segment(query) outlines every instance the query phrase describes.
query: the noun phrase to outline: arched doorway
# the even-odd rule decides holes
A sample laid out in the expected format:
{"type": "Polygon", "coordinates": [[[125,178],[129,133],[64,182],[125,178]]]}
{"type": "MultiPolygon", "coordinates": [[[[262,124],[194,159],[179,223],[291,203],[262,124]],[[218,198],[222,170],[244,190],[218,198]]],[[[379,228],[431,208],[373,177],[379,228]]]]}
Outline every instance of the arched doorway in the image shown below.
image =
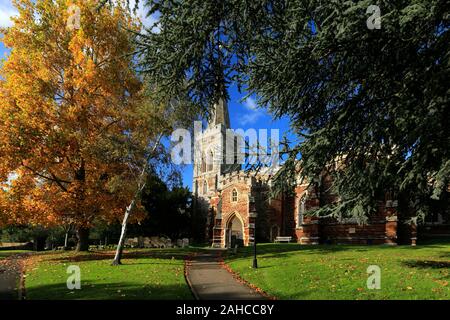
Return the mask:
{"type": "Polygon", "coordinates": [[[236,244],[239,245],[243,245],[244,243],[244,227],[243,222],[241,218],[238,214],[234,214],[227,220],[225,239],[225,246],[228,248],[234,247],[236,244]]]}

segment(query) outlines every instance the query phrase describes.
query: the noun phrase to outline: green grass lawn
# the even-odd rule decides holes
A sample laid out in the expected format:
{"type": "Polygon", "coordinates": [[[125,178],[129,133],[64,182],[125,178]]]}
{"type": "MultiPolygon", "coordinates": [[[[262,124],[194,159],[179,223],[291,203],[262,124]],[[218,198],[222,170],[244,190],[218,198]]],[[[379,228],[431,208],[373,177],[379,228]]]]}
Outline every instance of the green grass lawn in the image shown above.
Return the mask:
{"type": "Polygon", "coordinates": [[[18,254],[31,252],[32,251],[24,250],[0,250],[0,260],[4,259],[12,255],[18,254]]]}
{"type": "Polygon", "coordinates": [[[113,252],[91,252],[78,254],[73,252],[46,253],[39,256],[37,261],[27,268],[25,284],[27,300],[36,299],[193,299],[184,277],[184,257],[189,253],[185,249],[145,249],[127,251],[122,260],[123,266],[111,266],[113,252]],[[66,283],[68,277],[67,268],[71,265],[76,265],[80,267],[81,273],[81,290],[68,290],[66,283]]]}
{"type": "Polygon", "coordinates": [[[307,246],[295,244],[259,244],[258,249],[258,269],[252,269],[252,247],[243,248],[235,255],[228,255],[225,259],[226,263],[243,278],[279,299],[417,299],[450,299],[450,245],[406,246],[307,246]],[[366,283],[368,278],[367,269],[369,265],[378,265],[381,269],[381,290],[369,290],[366,283]]]}

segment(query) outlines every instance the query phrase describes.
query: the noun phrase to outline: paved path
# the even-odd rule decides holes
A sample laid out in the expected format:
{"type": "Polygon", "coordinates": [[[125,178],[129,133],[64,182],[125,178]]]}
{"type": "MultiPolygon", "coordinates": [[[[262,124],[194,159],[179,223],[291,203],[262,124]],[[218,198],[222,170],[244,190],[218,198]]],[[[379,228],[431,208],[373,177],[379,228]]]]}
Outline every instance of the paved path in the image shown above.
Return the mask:
{"type": "Polygon", "coordinates": [[[8,259],[0,260],[0,300],[16,300],[19,298],[18,289],[20,278],[20,266],[17,260],[9,258],[8,259]]]}
{"type": "Polygon", "coordinates": [[[266,298],[251,288],[244,284],[237,281],[230,272],[229,272],[220,265],[217,250],[211,250],[211,251],[199,254],[193,258],[190,264],[187,268],[187,280],[196,298],[200,300],[261,300],[266,298]]]}

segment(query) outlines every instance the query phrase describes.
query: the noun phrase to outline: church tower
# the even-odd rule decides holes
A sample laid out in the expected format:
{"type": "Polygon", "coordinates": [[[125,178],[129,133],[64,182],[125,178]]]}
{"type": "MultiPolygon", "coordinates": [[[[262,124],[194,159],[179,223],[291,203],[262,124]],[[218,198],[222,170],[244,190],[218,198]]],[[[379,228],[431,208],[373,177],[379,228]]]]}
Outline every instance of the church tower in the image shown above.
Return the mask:
{"type": "Polygon", "coordinates": [[[206,129],[200,134],[196,134],[195,141],[193,187],[194,194],[208,202],[211,196],[213,196],[218,189],[219,179],[225,173],[238,167],[234,164],[236,151],[235,136],[230,129],[230,121],[227,102],[221,99],[214,106],[211,116],[206,129]]]}

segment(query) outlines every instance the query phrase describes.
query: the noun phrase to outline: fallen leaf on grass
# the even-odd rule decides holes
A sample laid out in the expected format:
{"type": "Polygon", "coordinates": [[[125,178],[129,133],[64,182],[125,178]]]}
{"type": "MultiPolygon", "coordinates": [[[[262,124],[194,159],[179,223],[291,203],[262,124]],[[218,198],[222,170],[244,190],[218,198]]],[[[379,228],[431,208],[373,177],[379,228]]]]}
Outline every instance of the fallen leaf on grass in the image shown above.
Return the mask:
{"type": "Polygon", "coordinates": [[[448,285],[448,281],[442,280],[435,280],[435,282],[443,286],[447,286],[448,285]]]}

